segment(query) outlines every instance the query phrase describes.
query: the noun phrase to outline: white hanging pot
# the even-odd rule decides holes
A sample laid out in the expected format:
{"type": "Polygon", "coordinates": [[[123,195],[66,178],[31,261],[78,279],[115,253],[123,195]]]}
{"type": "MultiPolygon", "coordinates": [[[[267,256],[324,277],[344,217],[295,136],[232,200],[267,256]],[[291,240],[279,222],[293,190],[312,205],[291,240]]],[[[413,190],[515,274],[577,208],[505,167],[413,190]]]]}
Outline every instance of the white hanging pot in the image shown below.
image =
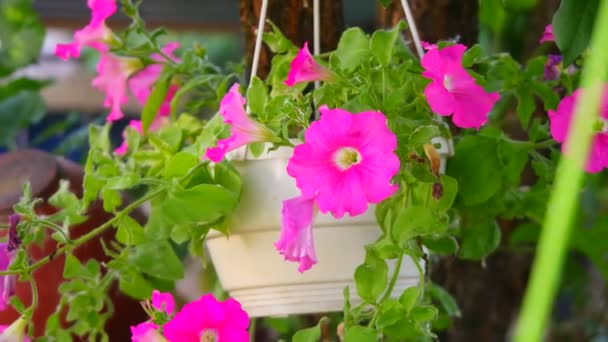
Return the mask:
{"type": "MultiPolygon", "coordinates": [[[[343,308],[343,288],[350,286],[351,300],[356,303],[358,298],[353,277],[356,267],[365,260],[365,245],[373,243],[382,233],[375,220],[375,206],[370,205],[367,212],[359,216],[336,219],[329,214],[318,213],[315,218],[313,232],[318,263],[305,273],[299,273],[297,263],[284,261],[273,245],[280,238],[282,201],[300,195],[294,179],[287,174],[286,166],[293,152],[292,148],[284,147],[255,159],[243,149],[232,154],[231,159],[243,178],[243,190],[240,203],[232,217],[230,238],[213,231],[207,238],[206,242],[209,254],[217,272],[221,284],[243,307],[252,317],[339,311],[343,308]]],[[[393,293],[397,296],[406,288],[418,284],[418,272],[411,260],[405,258],[393,293]]],[[[448,143],[443,139],[442,144],[446,149],[439,149],[443,160],[448,150],[448,143]]]]}

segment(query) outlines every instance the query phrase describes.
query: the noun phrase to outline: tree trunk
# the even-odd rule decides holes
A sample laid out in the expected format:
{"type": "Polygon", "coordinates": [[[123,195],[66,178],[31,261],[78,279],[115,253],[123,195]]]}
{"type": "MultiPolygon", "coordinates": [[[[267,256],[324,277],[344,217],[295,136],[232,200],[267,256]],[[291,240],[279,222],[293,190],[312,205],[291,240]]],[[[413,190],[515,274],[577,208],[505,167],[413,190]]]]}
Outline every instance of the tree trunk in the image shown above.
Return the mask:
{"type": "MultiPolygon", "coordinates": [[[[430,42],[458,38],[458,41],[470,46],[477,42],[478,28],[477,18],[478,0],[409,0],[411,10],[422,40],[430,42]]],[[[394,25],[404,18],[404,13],[400,1],[394,1],[391,5],[385,8],[378,4],[378,10],[377,23],[378,27],[390,27],[394,25]]]]}
{"type": "MultiPolygon", "coordinates": [[[[280,28],[286,36],[299,46],[308,41],[312,47],[313,35],[313,0],[269,0],[269,6],[267,14],[267,18],[280,28]]],[[[342,0],[326,0],[321,2],[321,47],[322,51],[327,51],[335,48],[340,34],[343,30],[342,0]]],[[[251,66],[262,0],[240,0],[240,11],[241,23],[244,35],[247,64],[251,66]]],[[[258,75],[262,78],[266,76],[270,68],[270,63],[272,56],[268,48],[264,45],[261,52],[258,75]]]]}

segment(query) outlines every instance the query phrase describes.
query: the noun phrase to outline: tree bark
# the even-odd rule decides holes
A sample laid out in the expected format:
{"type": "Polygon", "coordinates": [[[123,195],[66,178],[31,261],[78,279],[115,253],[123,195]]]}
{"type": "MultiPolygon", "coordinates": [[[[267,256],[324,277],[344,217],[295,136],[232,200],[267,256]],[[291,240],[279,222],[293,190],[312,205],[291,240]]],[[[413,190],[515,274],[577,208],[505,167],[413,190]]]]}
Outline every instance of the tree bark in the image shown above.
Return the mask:
{"type": "MultiPolygon", "coordinates": [[[[280,28],[286,36],[299,46],[308,41],[312,46],[313,36],[313,0],[269,0],[269,6],[267,14],[267,18],[280,28]]],[[[343,30],[342,0],[327,0],[321,2],[321,47],[322,51],[327,51],[335,48],[340,34],[343,30]]],[[[257,28],[262,0],[240,0],[240,9],[241,25],[243,30],[247,63],[249,67],[252,62],[257,28]]],[[[264,78],[268,73],[272,56],[271,51],[264,45],[261,52],[258,76],[264,78]]],[[[270,25],[265,25],[267,31],[270,25]]]]}
{"type": "MultiPolygon", "coordinates": [[[[478,0],[409,0],[411,10],[422,40],[432,42],[443,40],[458,38],[458,41],[463,43],[469,46],[477,42],[478,28],[477,18],[478,0]]],[[[396,0],[386,8],[378,5],[377,27],[390,27],[395,25],[401,20],[405,18],[401,2],[396,0]]],[[[408,36],[411,36],[408,30],[408,36]]]]}

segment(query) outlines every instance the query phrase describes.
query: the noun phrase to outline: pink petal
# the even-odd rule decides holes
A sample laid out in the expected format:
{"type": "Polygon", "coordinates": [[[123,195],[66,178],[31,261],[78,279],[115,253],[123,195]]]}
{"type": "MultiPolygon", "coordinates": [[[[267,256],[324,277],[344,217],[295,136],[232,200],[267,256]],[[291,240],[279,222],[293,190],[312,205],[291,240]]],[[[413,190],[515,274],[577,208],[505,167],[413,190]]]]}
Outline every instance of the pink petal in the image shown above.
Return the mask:
{"type": "Polygon", "coordinates": [[[285,82],[286,85],[291,87],[298,83],[309,82],[313,81],[326,80],[331,77],[330,72],[315,61],[308,48],[307,42],[305,42],[303,47],[299,51],[293,61],[291,62],[290,69],[287,80],[285,82]]]}
{"type": "Polygon", "coordinates": [[[133,342],[157,342],[163,341],[158,338],[158,334],[156,330],[159,327],[151,321],[141,323],[136,326],[131,326],[131,335],[132,333],[131,340],[133,342]]]}
{"type": "Polygon", "coordinates": [[[126,94],[127,90],[127,82],[128,78],[133,71],[128,65],[127,61],[108,52],[100,52],[101,56],[97,68],[98,75],[92,81],[93,86],[106,94],[104,106],[111,109],[106,121],[110,122],[120,120],[124,115],[120,106],[127,103],[128,99],[126,94]]]}
{"type": "Polygon", "coordinates": [[[352,216],[362,214],[367,208],[367,203],[378,203],[394,193],[396,187],[390,183],[392,178],[399,170],[399,160],[394,153],[397,143],[395,135],[388,129],[385,116],[379,112],[370,111],[357,114],[353,114],[341,109],[331,109],[321,106],[321,119],[312,123],[305,133],[305,143],[295,147],[287,167],[288,174],[296,179],[296,184],[306,198],[314,197],[320,211],[324,213],[329,212],[338,218],[348,213],[352,216]],[[336,161],[336,155],[346,149],[359,154],[358,161],[345,168],[336,161]],[[377,162],[380,157],[384,162],[377,162]]]}
{"type": "Polygon", "coordinates": [[[285,259],[290,261],[299,262],[299,271],[303,272],[309,269],[317,262],[315,253],[312,229],[314,209],[314,199],[301,196],[283,201],[282,218],[282,226],[280,238],[275,244],[276,248],[285,259]]]}
{"type": "Polygon", "coordinates": [[[433,112],[442,116],[448,116],[452,114],[455,107],[454,97],[447,91],[441,82],[433,81],[428,84],[424,91],[425,96],[430,107],[433,112]]]}
{"type": "Polygon", "coordinates": [[[549,42],[553,42],[555,39],[553,32],[553,29],[551,24],[546,26],[542,35],[539,41],[539,43],[549,42]]]}
{"type": "Polygon", "coordinates": [[[163,311],[169,315],[173,313],[175,305],[173,297],[171,293],[162,293],[156,290],[154,290],[152,294],[152,305],[155,309],[159,311],[163,311]]]}
{"type": "Polygon", "coordinates": [[[266,128],[252,119],[245,111],[246,99],[239,93],[239,84],[234,84],[221,101],[219,112],[222,116],[226,124],[230,125],[231,136],[225,139],[219,140],[216,147],[207,149],[206,157],[215,162],[221,161],[227,153],[242,146],[255,142],[270,141],[272,133],[266,128]]]}
{"type": "Polygon", "coordinates": [[[453,121],[456,126],[463,128],[473,128],[478,129],[487,122],[489,112],[491,111],[494,105],[500,97],[497,93],[488,93],[480,86],[473,83],[469,88],[464,91],[453,93],[455,106],[454,109],[453,121]]]}

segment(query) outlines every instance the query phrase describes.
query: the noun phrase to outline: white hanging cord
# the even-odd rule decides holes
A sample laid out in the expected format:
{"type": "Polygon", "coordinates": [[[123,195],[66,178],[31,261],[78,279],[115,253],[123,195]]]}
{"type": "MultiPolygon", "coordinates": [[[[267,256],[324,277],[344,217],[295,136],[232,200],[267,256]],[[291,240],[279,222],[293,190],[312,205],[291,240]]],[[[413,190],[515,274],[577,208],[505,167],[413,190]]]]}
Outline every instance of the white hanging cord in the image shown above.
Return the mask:
{"type": "Polygon", "coordinates": [[[268,6],[268,0],[262,0],[259,21],[256,33],[256,39],[252,64],[250,79],[248,89],[252,83],[254,78],[257,74],[259,65],[259,61],[261,52],[262,41],[266,19],[268,6]]]}
{"type": "Polygon", "coordinates": [[[415,46],[420,59],[422,59],[424,52],[418,32],[415,21],[414,21],[412,13],[407,0],[401,0],[402,5],[408,25],[411,31],[415,46]]]}
{"type": "MultiPolygon", "coordinates": [[[[313,0],[313,55],[317,56],[321,53],[320,40],[320,0],[313,0]]],[[[320,81],[314,81],[314,89],[318,89],[320,85],[320,81]]],[[[320,114],[317,110],[314,115],[315,119],[319,119],[320,114]]]]}
{"type": "Polygon", "coordinates": [[[313,51],[314,55],[319,55],[321,50],[320,45],[320,0],[314,0],[313,3],[313,29],[314,49],[313,51]]]}

